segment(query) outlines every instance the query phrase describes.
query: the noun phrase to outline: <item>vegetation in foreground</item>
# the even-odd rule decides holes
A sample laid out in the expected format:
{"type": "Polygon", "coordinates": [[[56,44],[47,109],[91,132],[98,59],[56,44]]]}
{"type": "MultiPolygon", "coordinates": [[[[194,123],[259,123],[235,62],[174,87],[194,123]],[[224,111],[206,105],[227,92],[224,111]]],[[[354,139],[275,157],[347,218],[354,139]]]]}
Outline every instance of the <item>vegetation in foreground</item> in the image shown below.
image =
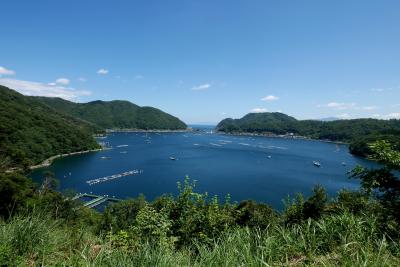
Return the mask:
{"type": "Polygon", "coordinates": [[[180,185],[178,197],[164,196],[150,203],[142,197],[121,202],[108,207],[102,214],[84,208],[55,192],[52,178],[49,174],[42,186],[36,189],[25,177],[8,174],[3,174],[0,180],[0,213],[3,218],[0,222],[0,265],[11,266],[59,265],[66,266],[269,266],[400,266],[399,224],[400,196],[400,183],[394,172],[400,170],[400,153],[393,151],[389,143],[382,141],[370,146],[377,160],[383,164],[382,169],[368,170],[360,167],[353,170],[352,177],[361,180],[362,190],[356,192],[340,191],[335,199],[328,199],[324,189],[317,185],[312,196],[306,199],[300,195],[286,201],[286,208],[280,214],[267,205],[246,200],[238,204],[230,203],[228,196],[222,204],[217,198],[194,192],[194,183],[187,179],[180,185]]]}
{"type": "Polygon", "coordinates": [[[391,142],[394,146],[394,148],[400,151],[400,120],[356,119],[328,121],[306,120],[298,120],[285,114],[276,112],[271,113],[268,112],[264,113],[250,113],[240,119],[226,119],[220,122],[217,126],[218,131],[230,133],[261,133],[278,134],[278,135],[290,133],[315,139],[345,142],[350,143],[349,149],[352,154],[364,157],[370,155],[372,151],[369,149],[368,144],[380,140],[386,140],[391,142]]]}

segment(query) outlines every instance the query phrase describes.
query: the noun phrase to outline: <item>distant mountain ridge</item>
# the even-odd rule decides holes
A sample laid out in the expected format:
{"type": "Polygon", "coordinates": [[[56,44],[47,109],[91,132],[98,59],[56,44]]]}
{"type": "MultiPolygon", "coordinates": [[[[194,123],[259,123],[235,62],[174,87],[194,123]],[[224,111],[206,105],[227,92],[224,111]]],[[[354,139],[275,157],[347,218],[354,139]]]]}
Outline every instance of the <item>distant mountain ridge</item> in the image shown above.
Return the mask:
{"type": "Polygon", "coordinates": [[[150,107],[141,107],[128,101],[117,100],[111,101],[103,101],[99,100],[86,103],[76,103],[59,98],[35,97],[40,101],[45,104],[58,111],[94,124],[104,129],[114,129],[118,128],[125,129],[135,129],[152,130],[156,129],[165,130],[179,130],[186,129],[187,125],[177,118],[156,108],[150,107]]]}
{"type": "Polygon", "coordinates": [[[276,112],[272,113],[267,112],[265,113],[250,113],[240,119],[224,119],[217,125],[216,130],[221,132],[232,133],[251,133],[274,134],[280,135],[290,133],[315,139],[325,140],[346,142],[350,143],[350,151],[354,154],[362,156],[366,156],[369,154],[368,143],[381,139],[385,139],[393,143],[400,150],[400,120],[356,119],[327,121],[311,120],[298,120],[285,114],[276,112]]]}

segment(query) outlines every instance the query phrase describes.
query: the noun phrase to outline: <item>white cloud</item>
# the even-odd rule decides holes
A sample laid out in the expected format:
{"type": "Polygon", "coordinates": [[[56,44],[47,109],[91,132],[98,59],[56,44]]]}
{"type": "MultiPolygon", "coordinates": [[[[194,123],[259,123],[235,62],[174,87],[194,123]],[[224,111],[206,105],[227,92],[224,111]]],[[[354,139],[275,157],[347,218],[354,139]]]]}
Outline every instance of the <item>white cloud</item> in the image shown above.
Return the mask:
{"type": "Polygon", "coordinates": [[[254,108],[250,110],[250,112],[255,113],[261,113],[269,111],[265,108],[254,108]]]}
{"type": "Polygon", "coordinates": [[[273,95],[269,95],[264,97],[260,100],[265,101],[275,101],[279,99],[279,97],[273,95]]]}
{"type": "Polygon", "coordinates": [[[15,75],[16,73],[15,71],[8,69],[4,67],[0,66],[0,75],[15,75]]]}
{"type": "Polygon", "coordinates": [[[211,85],[207,83],[208,84],[204,84],[197,86],[192,87],[191,90],[197,91],[206,90],[210,88],[211,86],[211,85]]]}
{"type": "Polygon", "coordinates": [[[59,97],[68,100],[75,100],[82,96],[86,96],[91,94],[91,92],[86,90],[79,90],[72,88],[66,87],[52,83],[53,84],[49,84],[38,82],[29,81],[13,79],[5,78],[0,78],[0,85],[6,86],[19,92],[25,95],[36,96],[59,97]]]}
{"type": "Polygon", "coordinates": [[[400,119],[400,113],[391,113],[389,114],[388,114],[384,116],[383,117],[387,119],[400,119]]]}
{"type": "Polygon", "coordinates": [[[109,70],[101,68],[101,70],[100,68],[97,72],[97,74],[104,75],[108,74],[109,72],[109,70]]]}
{"type": "Polygon", "coordinates": [[[83,77],[79,77],[78,80],[78,81],[82,82],[86,82],[87,80],[87,79],[83,77]]]}
{"type": "Polygon", "coordinates": [[[365,107],[361,107],[361,109],[366,110],[375,110],[379,108],[376,106],[363,106],[365,107]]]}
{"type": "Polygon", "coordinates": [[[145,77],[143,75],[139,74],[135,76],[135,79],[142,79],[145,77]]]}
{"type": "Polygon", "coordinates": [[[55,82],[56,84],[63,85],[68,85],[70,82],[70,80],[66,78],[58,78],[55,82]]]}

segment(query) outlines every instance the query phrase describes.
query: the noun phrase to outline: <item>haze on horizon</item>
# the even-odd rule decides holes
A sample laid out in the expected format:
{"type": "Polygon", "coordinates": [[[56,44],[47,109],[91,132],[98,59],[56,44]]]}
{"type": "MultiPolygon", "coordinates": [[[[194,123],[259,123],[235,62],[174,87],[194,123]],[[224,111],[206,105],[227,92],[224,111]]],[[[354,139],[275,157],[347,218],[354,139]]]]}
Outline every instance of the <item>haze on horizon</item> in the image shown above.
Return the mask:
{"type": "Polygon", "coordinates": [[[120,99],[127,100],[142,106],[154,106],[180,118],[189,124],[214,124],[226,117],[238,118],[250,112],[279,111],[300,119],[373,117],[385,119],[400,118],[400,30],[399,1],[266,1],[94,1],[27,1],[17,0],[2,3],[2,39],[0,43],[0,83],[25,94],[58,97],[79,102],[120,99]]]}

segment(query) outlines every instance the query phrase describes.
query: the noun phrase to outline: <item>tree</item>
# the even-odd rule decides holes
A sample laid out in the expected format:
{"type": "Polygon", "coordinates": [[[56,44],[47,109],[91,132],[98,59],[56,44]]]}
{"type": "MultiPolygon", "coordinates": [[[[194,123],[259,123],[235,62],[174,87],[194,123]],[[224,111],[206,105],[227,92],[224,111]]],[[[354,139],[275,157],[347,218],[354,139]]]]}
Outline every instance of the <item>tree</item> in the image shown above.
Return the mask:
{"type": "Polygon", "coordinates": [[[386,141],[377,141],[369,146],[369,147],[373,153],[371,158],[382,164],[382,167],[377,169],[367,169],[360,166],[356,167],[352,172],[352,178],[360,179],[362,188],[368,193],[374,195],[381,203],[385,211],[386,219],[393,219],[400,224],[400,180],[397,176],[400,169],[400,152],[396,151],[390,143],[386,141]]]}

